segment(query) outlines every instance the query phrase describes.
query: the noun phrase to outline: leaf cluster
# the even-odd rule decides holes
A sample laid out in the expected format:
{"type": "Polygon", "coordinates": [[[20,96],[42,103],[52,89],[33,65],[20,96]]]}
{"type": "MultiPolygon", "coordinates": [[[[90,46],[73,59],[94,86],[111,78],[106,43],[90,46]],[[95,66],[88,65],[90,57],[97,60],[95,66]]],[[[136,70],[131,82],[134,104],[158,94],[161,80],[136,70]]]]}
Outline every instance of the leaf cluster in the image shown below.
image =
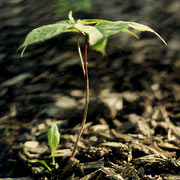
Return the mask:
{"type": "Polygon", "coordinates": [[[69,20],[64,20],[53,24],[42,26],[31,31],[27,36],[24,42],[19,48],[19,49],[23,49],[21,55],[22,56],[27,46],[31,45],[32,44],[39,43],[52,38],[59,35],[63,33],[70,32],[80,33],[84,35],[88,35],[89,37],[89,43],[93,50],[95,50],[101,52],[104,56],[107,52],[105,51],[107,43],[109,37],[120,32],[123,32],[128,33],[138,38],[138,37],[135,33],[130,30],[133,29],[140,31],[148,31],[153,33],[156,35],[166,44],[166,43],[159,34],[149,27],[145,25],[133,22],[121,21],[111,21],[99,19],[91,19],[77,20],[76,22],[72,16],[72,12],[70,12],[69,15],[69,20]]]}

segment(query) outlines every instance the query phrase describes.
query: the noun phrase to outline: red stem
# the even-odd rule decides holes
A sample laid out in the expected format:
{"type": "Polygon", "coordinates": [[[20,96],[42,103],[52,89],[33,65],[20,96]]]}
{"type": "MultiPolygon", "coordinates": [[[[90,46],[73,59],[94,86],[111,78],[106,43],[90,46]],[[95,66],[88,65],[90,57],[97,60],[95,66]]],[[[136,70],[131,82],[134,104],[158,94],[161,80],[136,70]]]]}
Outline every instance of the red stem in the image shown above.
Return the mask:
{"type": "MultiPolygon", "coordinates": [[[[88,36],[85,36],[85,40],[84,53],[84,66],[85,74],[84,72],[85,88],[86,93],[85,96],[85,100],[84,111],[82,123],[79,131],[78,134],[74,147],[72,153],[71,157],[74,157],[76,153],[78,145],[78,143],[83,132],[87,117],[88,108],[89,96],[89,80],[88,75],[87,60],[87,56],[88,40],[88,36]]],[[[82,68],[83,70],[83,65],[82,68]]]]}

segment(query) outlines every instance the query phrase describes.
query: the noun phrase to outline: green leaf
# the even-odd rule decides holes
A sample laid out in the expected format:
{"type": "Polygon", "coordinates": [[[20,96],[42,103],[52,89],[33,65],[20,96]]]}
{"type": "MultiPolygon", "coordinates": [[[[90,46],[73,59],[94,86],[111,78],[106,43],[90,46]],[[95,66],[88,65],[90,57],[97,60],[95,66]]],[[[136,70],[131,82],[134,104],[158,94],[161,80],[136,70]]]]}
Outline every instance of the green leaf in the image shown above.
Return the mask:
{"type": "Polygon", "coordinates": [[[77,23],[73,26],[81,32],[88,34],[89,38],[89,44],[92,46],[96,45],[97,42],[98,44],[98,42],[103,40],[104,36],[103,35],[96,27],[92,26],[90,26],[86,25],[86,26],[82,24],[78,23],[77,23]]]}
{"type": "Polygon", "coordinates": [[[95,50],[100,52],[104,55],[106,54],[105,50],[107,43],[108,37],[112,35],[116,34],[122,31],[127,29],[128,27],[126,23],[123,24],[123,23],[120,24],[109,21],[103,20],[89,20],[91,21],[86,20],[85,23],[95,23],[93,22],[98,23],[93,27],[97,27],[95,28],[99,30],[98,31],[102,33],[101,39],[97,39],[99,40],[94,44],[92,48],[95,50]]]}
{"type": "Polygon", "coordinates": [[[103,23],[99,23],[95,26],[103,35],[104,36],[108,38],[110,36],[118,33],[128,28],[128,24],[126,23],[109,22],[108,22],[101,22],[103,23]]]}
{"type": "Polygon", "coordinates": [[[51,172],[52,170],[51,169],[44,160],[38,160],[35,162],[38,162],[44,165],[48,170],[49,171],[51,172]]]}
{"type": "Polygon", "coordinates": [[[100,41],[93,46],[92,49],[100,52],[103,54],[104,57],[106,54],[105,48],[107,44],[107,38],[103,38],[105,39],[102,39],[102,41],[100,41]]]}
{"type": "Polygon", "coordinates": [[[49,167],[45,161],[46,160],[31,159],[33,160],[29,160],[29,162],[34,163],[40,163],[44,165],[50,173],[52,171],[50,167],[49,167]]]}
{"type": "MultiPolygon", "coordinates": [[[[156,32],[151,28],[145,25],[133,22],[125,22],[129,25],[128,26],[136,30],[141,31],[148,31],[153,33],[160,38],[165,45],[167,45],[167,44],[163,38],[156,32]]],[[[121,22],[125,23],[122,21],[117,21],[121,23],[121,22]]]]}
{"type": "Polygon", "coordinates": [[[138,38],[138,37],[134,32],[130,31],[129,27],[139,31],[148,31],[153,33],[159,37],[163,42],[163,43],[167,45],[166,43],[160,35],[152,29],[147,26],[137,23],[133,22],[119,21],[111,22],[113,21],[97,20],[86,20],[82,22],[88,24],[92,23],[93,25],[93,22],[96,23],[95,26],[102,34],[103,35],[102,39],[101,39],[94,45],[92,45],[94,50],[100,51],[103,55],[105,54],[105,50],[107,42],[107,39],[111,36],[120,32],[125,32],[130,34],[138,38]]]}
{"type": "Polygon", "coordinates": [[[58,130],[58,128],[56,124],[52,124],[52,125],[48,132],[48,145],[50,146],[51,150],[51,152],[53,160],[53,165],[55,165],[55,157],[54,159],[55,152],[59,144],[60,140],[60,134],[58,130]]]}
{"type": "Polygon", "coordinates": [[[70,11],[68,15],[69,19],[73,25],[74,23],[75,25],[75,21],[72,15],[72,11],[70,11]]]}
{"type": "Polygon", "coordinates": [[[21,55],[22,57],[24,52],[24,51],[26,48],[28,46],[33,44],[42,42],[48,39],[50,39],[64,32],[68,29],[69,29],[73,26],[71,22],[68,20],[64,21],[61,21],[55,24],[48,25],[42,26],[31,31],[27,36],[24,42],[19,48],[18,50],[23,48],[21,55]]]}

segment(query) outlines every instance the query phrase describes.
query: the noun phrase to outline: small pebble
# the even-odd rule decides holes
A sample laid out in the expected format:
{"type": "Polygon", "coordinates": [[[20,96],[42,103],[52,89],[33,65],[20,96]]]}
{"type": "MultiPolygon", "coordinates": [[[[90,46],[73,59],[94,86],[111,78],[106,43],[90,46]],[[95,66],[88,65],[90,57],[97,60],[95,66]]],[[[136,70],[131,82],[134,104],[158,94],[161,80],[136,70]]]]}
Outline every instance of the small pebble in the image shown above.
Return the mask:
{"type": "Polygon", "coordinates": [[[26,141],[24,145],[25,147],[30,148],[36,148],[39,144],[39,142],[37,141],[26,141]]]}

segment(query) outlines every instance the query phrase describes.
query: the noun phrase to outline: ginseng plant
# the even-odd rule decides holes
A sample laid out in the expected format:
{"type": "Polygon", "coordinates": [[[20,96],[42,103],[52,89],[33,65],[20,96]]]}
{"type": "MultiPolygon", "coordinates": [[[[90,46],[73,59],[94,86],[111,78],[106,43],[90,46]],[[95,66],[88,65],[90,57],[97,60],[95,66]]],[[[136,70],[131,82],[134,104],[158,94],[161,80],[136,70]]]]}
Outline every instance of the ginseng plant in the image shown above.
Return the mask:
{"type": "Polygon", "coordinates": [[[148,31],[153,33],[159,37],[165,45],[166,43],[159,34],[149,27],[145,25],[133,22],[121,21],[113,21],[98,19],[92,19],[74,20],[73,15],[72,17],[72,12],[69,12],[68,18],[70,19],[66,20],[60,21],[54,24],[46,25],[40,27],[33,30],[27,35],[23,44],[18,49],[22,49],[21,56],[22,57],[27,46],[37,43],[39,43],[52,38],[59,35],[63,33],[73,33],[80,34],[85,37],[84,54],[82,57],[81,49],[79,44],[78,35],[77,36],[77,41],[78,51],[83,72],[84,76],[85,88],[85,99],[83,119],[81,125],[72,153],[71,157],[75,156],[77,149],[79,140],[83,132],[86,121],[88,109],[89,95],[89,85],[87,61],[87,53],[88,43],[93,49],[103,54],[101,55],[107,55],[105,50],[107,43],[109,37],[118,33],[123,32],[128,33],[138,38],[138,36],[130,30],[132,29],[140,31],[148,31]]]}

